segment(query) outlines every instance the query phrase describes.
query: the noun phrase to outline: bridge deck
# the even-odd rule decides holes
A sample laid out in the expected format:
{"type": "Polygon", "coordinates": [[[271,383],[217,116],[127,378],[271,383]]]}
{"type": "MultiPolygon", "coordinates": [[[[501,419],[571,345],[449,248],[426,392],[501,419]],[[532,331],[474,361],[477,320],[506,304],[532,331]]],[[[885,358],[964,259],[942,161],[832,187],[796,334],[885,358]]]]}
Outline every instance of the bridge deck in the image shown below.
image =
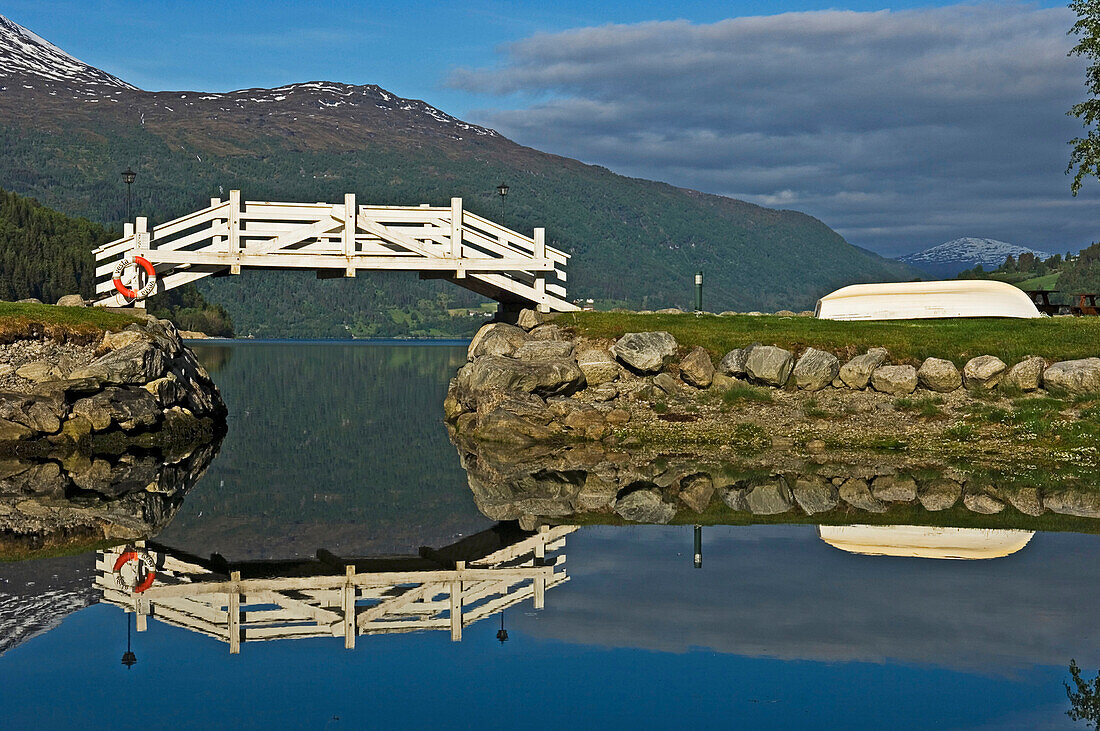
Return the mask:
{"type": "MultiPolygon", "coordinates": [[[[228,200],[212,199],[210,206],[149,229],[145,217],[126,225],[125,236],[95,249],[97,305],[126,306],[136,302],[118,293],[111,282],[120,262],[140,255],[152,264],[157,274],[155,294],[216,274],[238,274],[244,269],[313,269],[323,278],[355,275],[360,270],[416,271],[426,278],[442,278],[502,302],[536,307],[542,311],[570,311],[579,309],[566,299],[566,266],[570,255],[545,244],[545,229],[535,228],[531,238],[463,209],[461,198],[452,198],[450,207],[357,206],[354,193],[346,195],[342,204],[241,201],[240,191],[233,190],[228,200]]],[[[126,267],[124,278],[137,276],[133,267],[126,267]]]]}

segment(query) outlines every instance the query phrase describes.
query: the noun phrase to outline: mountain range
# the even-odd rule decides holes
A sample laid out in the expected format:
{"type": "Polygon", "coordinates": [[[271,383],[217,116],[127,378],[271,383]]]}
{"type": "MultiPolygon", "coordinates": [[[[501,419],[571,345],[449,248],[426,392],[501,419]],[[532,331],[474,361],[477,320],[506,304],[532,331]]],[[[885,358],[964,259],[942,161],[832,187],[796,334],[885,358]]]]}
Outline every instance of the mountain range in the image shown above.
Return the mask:
{"type": "MultiPolygon", "coordinates": [[[[819,220],[799,212],[765,208],[734,199],[618,175],[606,169],[518,145],[490,129],[461,121],[422,101],[405,99],[377,86],[316,81],[221,93],[140,90],[112,75],[81,62],[10,20],[0,18],[0,187],[35,198],[52,208],[118,228],[125,217],[126,191],[118,173],[129,166],[138,173],[133,188],[134,212],[159,223],[199,208],[236,187],[251,200],[338,201],[345,192],[355,192],[360,202],[376,204],[445,204],[453,196],[463,197],[465,208],[524,232],[545,225],[549,244],[571,253],[569,296],[638,307],[690,306],[694,272],[706,272],[706,309],[804,309],[831,289],[853,282],[910,279],[915,273],[907,266],[853,246],[819,220]],[[494,188],[503,180],[511,187],[504,212],[494,188]]],[[[478,323],[449,317],[447,311],[478,304],[478,297],[440,282],[417,283],[414,274],[382,274],[322,282],[300,272],[263,272],[199,282],[203,293],[229,310],[239,335],[340,337],[391,334],[455,334],[478,323]]]]}
{"type": "Polygon", "coordinates": [[[987,271],[991,271],[1003,265],[1009,255],[1018,258],[1022,253],[1030,253],[1040,260],[1048,259],[1052,254],[1034,249],[988,238],[962,237],[913,253],[898,257],[898,261],[908,264],[928,275],[938,278],[953,278],[961,272],[980,265],[987,271]]]}

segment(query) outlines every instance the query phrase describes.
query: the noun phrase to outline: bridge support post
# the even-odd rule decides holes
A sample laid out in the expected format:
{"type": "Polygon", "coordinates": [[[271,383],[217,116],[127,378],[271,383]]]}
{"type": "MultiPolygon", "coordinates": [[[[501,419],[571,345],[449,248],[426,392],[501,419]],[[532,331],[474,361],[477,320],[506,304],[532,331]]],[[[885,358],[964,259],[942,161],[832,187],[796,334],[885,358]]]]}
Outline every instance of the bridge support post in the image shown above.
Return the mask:
{"type": "MultiPolygon", "coordinates": [[[[145,217],[138,217],[135,219],[134,238],[134,254],[140,256],[148,256],[148,251],[151,247],[151,239],[148,229],[148,219],[145,217]]],[[[136,299],[133,303],[134,307],[140,309],[146,309],[146,303],[144,299],[136,299]]]]}
{"type": "MultiPolygon", "coordinates": [[[[450,582],[449,592],[450,596],[450,611],[451,639],[456,642],[462,640],[462,615],[463,611],[462,598],[462,580],[450,582]]],[[[456,561],[456,570],[460,572],[465,569],[465,561],[456,561]]]]}
{"type": "Polygon", "coordinates": [[[229,253],[235,258],[235,262],[230,265],[230,273],[234,275],[240,274],[241,269],[240,260],[240,226],[241,204],[241,190],[230,190],[229,201],[228,219],[229,253]]]}
{"type": "Polygon", "coordinates": [[[349,193],[344,195],[344,226],[342,234],[342,239],[344,256],[347,258],[346,277],[356,277],[356,272],[351,260],[355,253],[355,240],[357,215],[356,198],[355,194],[349,193]]]}
{"type": "Polygon", "coordinates": [[[462,249],[463,209],[462,198],[451,198],[451,234],[447,254],[448,257],[460,257],[462,249]]]}
{"type": "MultiPolygon", "coordinates": [[[[534,258],[537,260],[542,260],[546,258],[545,228],[535,228],[533,233],[534,249],[534,258]]],[[[538,296],[544,298],[546,291],[546,272],[538,270],[535,274],[534,287],[538,296]]],[[[537,305],[538,312],[550,312],[549,305],[544,301],[540,301],[537,305]]]]}
{"type": "Polygon", "coordinates": [[[346,649],[354,649],[355,645],[357,628],[356,623],[356,605],[355,601],[356,591],[354,581],[355,565],[346,565],[345,570],[346,579],[342,595],[343,625],[346,649]]]}

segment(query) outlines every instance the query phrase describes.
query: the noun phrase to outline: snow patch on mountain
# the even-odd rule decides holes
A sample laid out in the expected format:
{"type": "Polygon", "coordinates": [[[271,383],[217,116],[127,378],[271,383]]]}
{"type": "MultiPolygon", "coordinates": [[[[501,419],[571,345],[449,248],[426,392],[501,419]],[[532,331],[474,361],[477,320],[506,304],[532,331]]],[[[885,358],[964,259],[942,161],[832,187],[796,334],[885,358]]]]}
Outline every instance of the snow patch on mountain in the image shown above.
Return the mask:
{"type": "Polygon", "coordinates": [[[36,77],[53,82],[64,82],[85,85],[108,86],[132,90],[136,88],[116,77],[79,60],[25,28],[0,15],[0,77],[36,77]]]}
{"type": "Polygon", "coordinates": [[[1030,253],[1041,259],[1049,258],[1053,254],[1043,251],[988,238],[970,237],[962,237],[921,251],[898,257],[898,260],[918,268],[938,274],[954,274],[981,264],[987,271],[1000,267],[1010,255],[1017,258],[1024,253],[1030,253]]]}

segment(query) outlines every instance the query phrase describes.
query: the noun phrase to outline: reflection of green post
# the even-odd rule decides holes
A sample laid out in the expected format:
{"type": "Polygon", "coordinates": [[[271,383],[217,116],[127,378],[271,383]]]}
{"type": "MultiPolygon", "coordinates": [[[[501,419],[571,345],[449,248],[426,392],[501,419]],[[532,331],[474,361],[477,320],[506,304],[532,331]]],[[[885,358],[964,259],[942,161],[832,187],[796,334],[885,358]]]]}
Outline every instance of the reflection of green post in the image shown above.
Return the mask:
{"type": "Polygon", "coordinates": [[[702,301],[702,292],[703,272],[700,270],[695,276],[695,312],[701,312],[703,308],[702,301]]]}
{"type": "Polygon", "coordinates": [[[702,525],[694,525],[694,568],[701,568],[702,564],[702,525]]]}

